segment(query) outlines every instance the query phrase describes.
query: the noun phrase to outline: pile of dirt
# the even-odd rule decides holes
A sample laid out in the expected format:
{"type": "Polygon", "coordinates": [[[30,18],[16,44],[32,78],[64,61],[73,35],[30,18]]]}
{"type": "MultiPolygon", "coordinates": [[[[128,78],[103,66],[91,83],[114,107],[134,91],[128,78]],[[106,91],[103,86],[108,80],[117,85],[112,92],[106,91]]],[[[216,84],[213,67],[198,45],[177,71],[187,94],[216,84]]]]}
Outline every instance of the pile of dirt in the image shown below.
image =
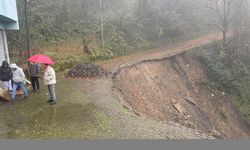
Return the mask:
{"type": "Polygon", "coordinates": [[[99,66],[94,64],[78,64],[70,70],[66,75],[66,77],[77,78],[93,78],[102,77],[106,77],[108,76],[108,72],[99,66]]]}

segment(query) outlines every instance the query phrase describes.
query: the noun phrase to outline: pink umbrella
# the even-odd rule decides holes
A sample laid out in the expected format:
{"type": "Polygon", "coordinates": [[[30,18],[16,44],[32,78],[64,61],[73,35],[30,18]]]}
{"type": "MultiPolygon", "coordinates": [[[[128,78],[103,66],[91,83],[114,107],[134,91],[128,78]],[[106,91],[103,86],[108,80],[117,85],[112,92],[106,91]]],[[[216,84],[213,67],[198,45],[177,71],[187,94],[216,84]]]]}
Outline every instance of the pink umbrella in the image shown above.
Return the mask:
{"type": "Polygon", "coordinates": [[[29,62],[37,63],[48,64],[54,64],[54,63],[50,57],[45,55],[39,54],[35,55],[34,55],[29,58],[28,59],[29,62]]]}

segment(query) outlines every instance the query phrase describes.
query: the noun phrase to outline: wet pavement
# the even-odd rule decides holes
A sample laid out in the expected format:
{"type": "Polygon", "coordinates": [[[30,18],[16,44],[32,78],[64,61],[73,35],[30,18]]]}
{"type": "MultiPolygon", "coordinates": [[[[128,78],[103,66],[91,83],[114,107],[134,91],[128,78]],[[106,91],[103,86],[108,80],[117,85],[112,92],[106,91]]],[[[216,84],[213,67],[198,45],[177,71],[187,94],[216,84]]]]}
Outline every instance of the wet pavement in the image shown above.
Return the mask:
{"type": "Polygon", "coordinates": [[[119,101],[115,98],[112,88],[113,84],[112,79],[84,80],[85,79],[78,80],[66,79],[62,77],[58,77],[58,82],[56,88],[58,104],[52,106],[47,103],[48,97],[46,87],[42,86],[40,92],[29,92],[29,96],[28,99],[22,100],[18,100],[14,102],[1,104],[0,109],[0,138],[5,139],[187,139],[212,138],[195,130],[186,128],[172,122],[163,123],[154,121],[149,118],[138,116],[122,106],[119,101]]]}

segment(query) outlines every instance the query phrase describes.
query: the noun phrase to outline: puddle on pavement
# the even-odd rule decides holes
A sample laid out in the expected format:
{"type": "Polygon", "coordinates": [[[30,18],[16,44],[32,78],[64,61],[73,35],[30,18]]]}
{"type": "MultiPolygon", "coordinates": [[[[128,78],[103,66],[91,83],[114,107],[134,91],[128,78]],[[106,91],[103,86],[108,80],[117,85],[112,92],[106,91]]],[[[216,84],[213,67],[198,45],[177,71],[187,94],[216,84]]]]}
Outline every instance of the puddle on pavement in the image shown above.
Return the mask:
{"type": "Polygon", "coordinates": [[[103,121],[105,117],[95,112],[96,107],[92,104],[88,104],[84,105],[80,104],[68,104],[70,105],[55,107],[53,106],[49,108],[45,109],[34,115],[30,116],[24,115],[21,113],[15,115],[17,116],[12,116],[12,119],[7,119],[2,122],[1,127],[2,132],[1,137],[6,138],[65,138],[84,137],[84,132],[87,133],[94,132],[93,128],[94,129],[98,128],[99,125],[105,126],[106,121],[103,121]]]}
{"type": "Polygon", "coordinates": [[[32,138],[43,139],[82,139],[89,138],[87,139],[102,137],[105,133],[110,134],[107,131],[112,133],[110,126],[110,118],[106,115],[97,107],[91,102],[92,101],[81,92],[84,91],[77,86],[84,84],[88,84],[88,81],[67,80],[61,79],[63,78],[58,78],[58,83],[56,89],[58,102],[55,106],[51,106],[46,102],[48,99],[47,90],[44,86],[39,93],[35,93],[29,92],[29,98],[25,100],[18,100],[12,104],[0,102],[0,138],[12,139],[19,138],[24,139],[22,138],[34,139],[32,138]]]}
{"type": "Polygon", "coordinates": [[[53,106],[46,104],[46,102],[33,102],[31,100],[25,102],[19,101],[11,105],[1,106],[0,127],[0,138],[5,138],[9,139],[16,138],[40,138],[44,139],[51,138],[79,138],[90,137],[95,135],[97,131],[104,130],[108,127],[109,123],[108,118],[103,114],[99,113],[96,107],[93,103],[87,103],[83,104],[75,103],[64,103],[59,105],[53,106]]]}

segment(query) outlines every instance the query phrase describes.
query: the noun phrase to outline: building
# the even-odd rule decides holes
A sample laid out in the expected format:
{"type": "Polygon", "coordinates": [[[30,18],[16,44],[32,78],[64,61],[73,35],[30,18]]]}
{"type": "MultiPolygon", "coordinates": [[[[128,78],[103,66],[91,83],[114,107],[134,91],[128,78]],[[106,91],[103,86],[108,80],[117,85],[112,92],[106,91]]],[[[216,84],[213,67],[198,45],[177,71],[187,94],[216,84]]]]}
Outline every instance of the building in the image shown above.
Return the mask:
{"type": "Polygon", "coordinates": [[[9,63],[9,54],[8,50],[6,34],[6,30],[18,30],[19,28],[17,12],[16,4],[16,0],[0,0],[0,66],[2,63],[2,61],[7,60],[9,63]]]}
{"type": "MultiPolygon", "coordinates": [[[[6,34],[6,30],[18,30],[19,28],[17,13],[16,2],[16,0],[0,0],[0,65],[1,67],[2,61],[6,60],[9,62],[10,62],[9,58],[9,54],[8,50],[6,34]]],[[[0,80],[0,87],[2,87],[2,84],[0,80]]]]}

